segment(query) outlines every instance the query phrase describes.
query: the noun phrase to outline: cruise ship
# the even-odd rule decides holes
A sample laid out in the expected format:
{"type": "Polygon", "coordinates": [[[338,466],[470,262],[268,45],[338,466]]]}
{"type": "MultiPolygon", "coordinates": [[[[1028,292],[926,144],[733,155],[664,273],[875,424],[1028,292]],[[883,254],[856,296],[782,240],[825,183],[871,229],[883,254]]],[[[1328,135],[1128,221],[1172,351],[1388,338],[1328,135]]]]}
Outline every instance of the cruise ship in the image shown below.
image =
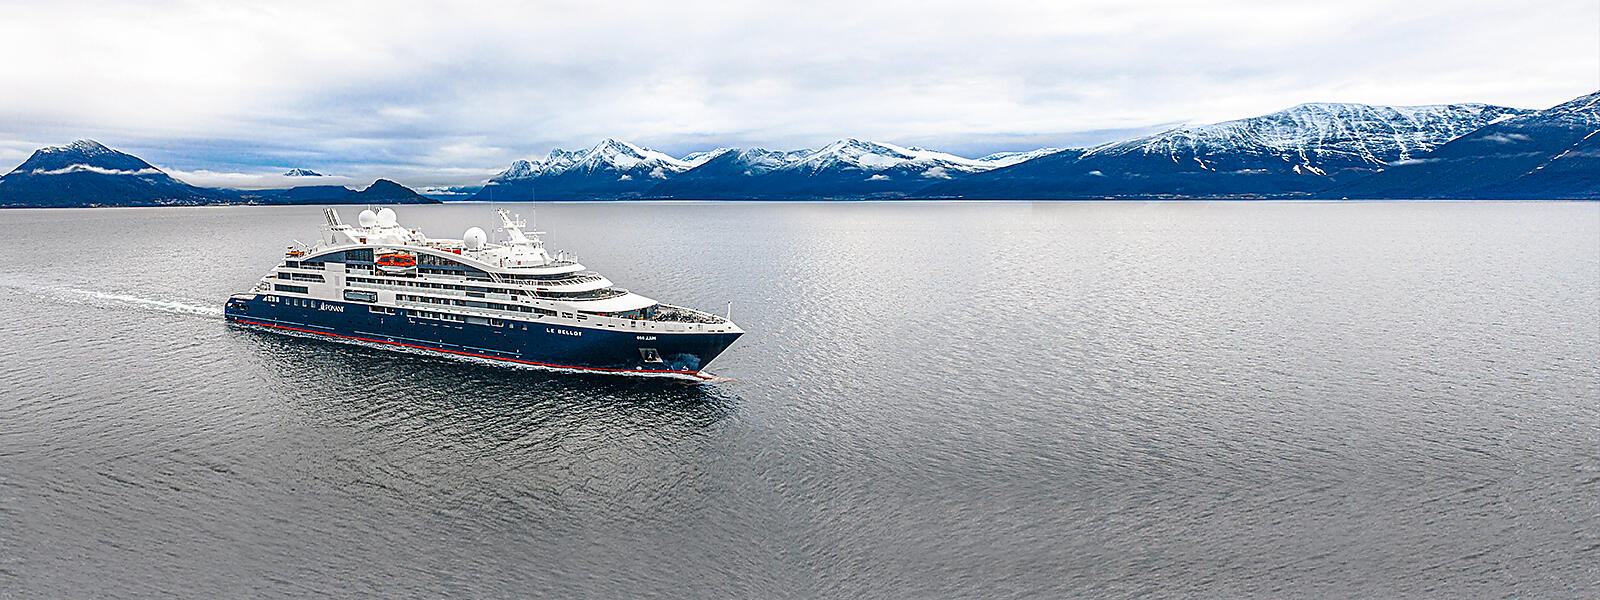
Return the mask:
{"type": "Polygon", "coordinates": [[[247,292],[233,295],[224,306],[228,322],[286,333],[560,369],[709,379],[705,367],[744,333],[725,316],[659,302],[621,288],[563,254],[550,255],[536,231],[524,231],[526,223],[502,210],[496,211],[504,241],[492,242],[480,227],[467,228],[461,239],[436,239],[400,225],[393,209],[362,210],[355,226],[344,223],[335,209],[325,208],[326,226],[315,245],[288,246],[283,260],[247,292]]]}

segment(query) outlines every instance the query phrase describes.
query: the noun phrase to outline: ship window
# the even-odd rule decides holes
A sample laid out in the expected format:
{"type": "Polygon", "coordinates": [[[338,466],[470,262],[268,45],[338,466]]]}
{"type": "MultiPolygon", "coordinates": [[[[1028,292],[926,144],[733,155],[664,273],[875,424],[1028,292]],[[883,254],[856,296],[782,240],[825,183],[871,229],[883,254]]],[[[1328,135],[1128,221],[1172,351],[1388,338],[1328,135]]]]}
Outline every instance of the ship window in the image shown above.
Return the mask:
{"type": "Polygon", "coordinates": [[[274,284],[274,291],[307,294],[309,289],[305,286],[274,284]]]}
{"type": "Polygon", "coordinates": [[[456,266],[458,261],[445,257],[428,254],[419,254],[419,264],[431,266],[456,266]]]}
{"type": "Polygon", "coordinates": [[[358,249],[345,251],[345,257],[347,261],[354,262],[373,262],[373,253],[372,249],[358,249]]]}

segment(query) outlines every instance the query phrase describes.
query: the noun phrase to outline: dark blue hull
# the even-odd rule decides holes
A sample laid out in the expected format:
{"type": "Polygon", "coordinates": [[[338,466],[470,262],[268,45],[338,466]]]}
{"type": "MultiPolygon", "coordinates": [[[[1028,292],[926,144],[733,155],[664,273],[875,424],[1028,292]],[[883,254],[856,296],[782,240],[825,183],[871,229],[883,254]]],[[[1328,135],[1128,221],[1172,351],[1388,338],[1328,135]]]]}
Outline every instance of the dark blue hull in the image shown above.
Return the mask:
{"type": "Polygon", "coordinates": [[[368,304],[319,300],[300,300],[304,305],[282,301],[270,302],[260,297],[229,299],[224,310],[227,321],[288,332],[432,351],[547,367],[633,373],[698,375],[710,361],[732,344],[742,333],[667,333],[627,331],[506,318],[484,323],[455,322],[418,317],[406,308],[395,309],[396,315],[371,312],[368,304]]]}

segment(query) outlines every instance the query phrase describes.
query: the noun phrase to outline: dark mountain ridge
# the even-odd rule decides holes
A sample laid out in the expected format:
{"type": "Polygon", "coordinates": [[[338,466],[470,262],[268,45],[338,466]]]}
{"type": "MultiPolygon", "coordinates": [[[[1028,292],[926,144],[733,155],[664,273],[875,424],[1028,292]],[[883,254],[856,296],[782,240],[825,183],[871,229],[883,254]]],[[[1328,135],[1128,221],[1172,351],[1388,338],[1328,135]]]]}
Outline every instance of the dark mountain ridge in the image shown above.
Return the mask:
{"type": "Polygon", "coordinates": [[[195,187],[177,180],[137,157],[108,148],[92,140],[79,140],[66,146],[40,148],[15,169],[0,178],[0,206],[64,207],[69,206],[142,206],[210,204],[231,200],[234,196],[226,191],[195,187]]]}
{"type": "Polygon", "coordinates": [[[533,162],[523,160],[515,161],[512,166],[489,180],[471,199],[477,201],[584,200],[637,198],[643,196],[657,183],[689,170],[699,164],[696,160],[675,158],[663,153],[613,139],[605,139],[592,148],[577,151],[553,150],[543,161],[533,162]]]}
{"type": "Polygon", "coordinates": [[[15,169],[0,178],[0,207],[170,206],[222,204],[438,203],[392,181],[381,178],[360,193],[340,185],[299,186],[285,190],[263,190],[245,191],[197,187],[178,180],[135,156],[112,149],[92,140],[79,140],[65,146],[40,148],[15,169]]]}
{"type": "Polygon", "coordinates": [[[1060,153],[921,189],[914,196],[936,198],[1055,199],[1118,197],[1268,197],[1312,194],[1337,184],[1361,178],[1395,162],[1413,159],[1498,119],[1526,114],[1525,110],[1479,104],[1462,104],[1402,107],[1318,103],[1304,104],[1267,115],[1207,125],[1179,127],[1160,133],[1094,147],[1074,155],[1060,153]]]}
{"type": "Polygon", "coordinates": [[[422,195],[398,183],[385,179],[379,179],[360,192],[345,186],[329,185],[297,186],[292,188],[245,191],[238,192],[246,204],[290,204],[295,205],[318,204],[422,204],[439,203],[439,201],[422,195]]]}
{"type": "MultiPolygon", "coordinates": [[[[542,161],[518,160],[480,188],[451,188],[478,201],[662,199],[786,199],[923,198],[1007,199],[1408,198],[1600,199],[1600,91],[1539,111],[1469,103],[1404,107],[1322,103],[1304,104],[1270,114],[1212,124],[1187,126],[1085,149],[1044,149],[972,159],[937,151],[846,138],[816,149],[774,151],[760,148],[724,148],[678,158],[613,138],[579,151],[552,150],[542,161]]],[[[393,181],[380,179],[361,191],[331,184],[248,191],[201,188],[179,181],[140,159],[86,139],[65,146],[42,148],[0,179],[0,207],[143,206],[212,204],[437,203],[393,181]]],[[[312,178],[314,172],[296,169],[289,173],[312,178]]]]}
{"type": "Polygon", "coordinates": [[[1550,108],[1500,120],[1453,140],[1411,161],[1402,161],[1368,177],[1325,191],[1328,197],[1359,198],[1566,199],[1600,199],[1600,90],[1550,108]]]}

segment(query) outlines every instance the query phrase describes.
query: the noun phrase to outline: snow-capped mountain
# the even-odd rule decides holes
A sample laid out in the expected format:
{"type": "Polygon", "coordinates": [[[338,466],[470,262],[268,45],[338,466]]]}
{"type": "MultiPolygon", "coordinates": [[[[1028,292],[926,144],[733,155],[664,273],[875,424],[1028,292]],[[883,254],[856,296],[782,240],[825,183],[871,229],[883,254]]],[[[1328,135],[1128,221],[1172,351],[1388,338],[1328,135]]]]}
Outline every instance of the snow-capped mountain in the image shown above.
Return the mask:
{"type": "Polygon", "coordinates": [[[502,183],[512,181],[531,178],[535,176],[539,173],[532,162],[525,160],[515,160],[510,167],[494,176],[489,181],[502,183]]]}
{"type": "Polygon", "coordinates": [[[1267,115],[1207,125],[1181,127],[1156,134],[1090,148],[1080,160],[1093,160],[1102,157],[1154,157],[1178,163],[1193,162],[1196,169],[1213,171],[1256,167],[1264,159],[1275,159],[1301,171],[1320,174],[1348,168],[1367,169],[1420,155],[1499,118],[1529,111],[1479,104],[1463,104],[1395,107],[1329,103],[1309,103],[1267,115]]]}
{"type": "Polygon", "coordinates": [[[229,200],[230,194],[222,191],[195,187],[177,180],[137,157],[108,148],[92,140],[78,140],[66,146],[37,149],[26,161],[0,179],[0,206],[130,206],[203,204],[229,200]]]}
{"type": "Polygon", "coordinates": [[[941,197],[1052,198],[1175,196],[1252,196],[1314,192],[1373,172],[1389,164],[1411,159],[1492,122],[1529,111],[1481,104],[1463,104],[1399,107],[1320,103],[1304,104],[1267,115],[1207,125],[1188,126],[1084,150],[1077,156],[1055,153],[955,182],[931,186],[918,195],[941,197]]]}
{"type": "Polygon", "coordinates": [[[977,161],[988,164],[993,168],[1001,168],[1024,162],[1066,150],[1062,148],[1041,148],[1037,150],[1013,152],[1002,152],[990,154],[976,159],[977,161]]]}
{"type": "Polygon", "coordinates": [[[733,174],[743,176],[758,176],[795,164],[809,154],[811,150],[799,150],[777,151],[758,148],[730,149],[718,154],[701,165],[708,164],[713,160],[725,160],[740,168],[733,174]]]}
{"type": "Polygon", "coordinates": [[[1370,198],[1588,198],[1600,198],[1600,90],[1547,109],[1498,120],[1409,161],[1400,161],[1368,177],[1329,190],[1324,194],[1331,197],[1370,198]]]}
{"type": "Polygon", "coordinates": [[[1056,148],[995,154],[975,159],[927,149],[845,138],[816,149],[784,150],[719,148],[678,158],[610,138],[590,149],[575,151],[553,150],[541,161],[519,160],[489,180],[473,200],[519,201],[539,198],[556,200],[601,199],[633,197],[721,199],[754,198],[899,197],[934,182],[950,180],[1059,152],[1056,148]]]}
{"type": "Polygon", "coordinates": [[[292,168],[285,172],[282,176],[293,177],[320,177],[324,175],[313,170],[298,168],[292,168]]]}
{"type": "Polygon", "coordinates": [[[693,166],[687,161],[681,160],[660,152],[639,147],[633,144],[612,139],[607,139],[587,150],[576,152],[564,152],[558,149],[552,152],[551,157],[544,165],[542,175],[558,175],[575,172],[591,175],[599,173],[617,173],[621,176],[630,175],[663,180],[669,175],[685,171],[693,166]]]}
{"type": "Polygon", "coordinates": [[[850,172],[884,176],[925,174],[924,178],[939,179],[949,178],[951,173],[970,173],[993,168],[983,162],[946,153],[918,148],[903,147],[885,143],[866,142],[851,138],[839,140],[806,154],[795,161],[778,169],[812,175],[833,172],[850,172]]]}
{"type": "Polygon", "coordinates": [[[29,172],[34,175],[57,174],[82,171],[113,172],[117,174],[152,174],[160,172],[148,163],[134,156],[111,149],[93,140],[81,139],[64,146],[44,147],[35,151],[28,160],[17,167],[12,173],[29,172]]]}
{"type": "Polygon", "coordinates": [[[736,150],[732,148],[719,148],[709,151],[695,152],[685,156],[682,160],[692,168],[696,167],[726,152],[736,150]]]}
{"type": "Polygon", "coordinates": [[[813,150],[775,151],[757,148],[723,151],[696,168],[659,184],[649,190],[648,195],[655,197],[712,199],[733,198],[814,198],[900,196],[934,182],[953,179],[1010,164],[1020,153],[973,159],[933,150],[847,138],[813,150]]]}
{"type": "Polygon", "coordinates": [[[757,148],[743,149],[722,149],[708,153],[695,168],[653,186],[648,193],[654,197],[705,199],[731,199],[751,197],[752,181],[796,162],[811,151],[807,150],[775,151],[757,148]]]}
{"type": "Polygon", "coordinates": [[[664,153],[613,139],[606,139],[592,148],[576,151],[552,150],[544,160],[536,162],[517,160],[511,167],[490,179],[482,190],[473,196],[473,200],[521,201],[539,198],[554,200],[605,199],[638,196],[659,182],[689,170],[708,159],[711,153],[705,153],[686,159],[679,159],[664,153]]]}

